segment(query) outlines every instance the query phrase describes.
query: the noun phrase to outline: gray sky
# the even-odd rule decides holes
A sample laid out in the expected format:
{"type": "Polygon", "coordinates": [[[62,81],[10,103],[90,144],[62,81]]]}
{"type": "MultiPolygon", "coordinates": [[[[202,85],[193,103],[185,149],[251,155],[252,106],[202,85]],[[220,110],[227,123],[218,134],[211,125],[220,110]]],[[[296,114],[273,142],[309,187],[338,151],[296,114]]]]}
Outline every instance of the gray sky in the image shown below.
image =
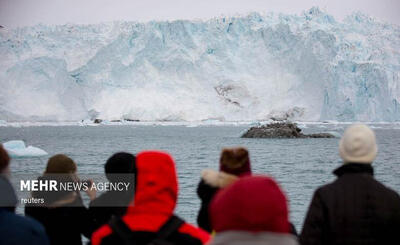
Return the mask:
{"type": "Polygon", "coordinates": [[[0,25],[11,28],[18,26],[34,25],[39,23],[48,24],[83,23],[97,23],[106,21],[121,20],[146,21],[151,20],[159,20],[190,19],[199,18],[204,19],[223,15],[244,14],[253,11],[266,12],[270,11],[295,14],[299,14],[304,10],[317,6],[329,13],[339,20],[355,11],[361,11],[378,19],[400,25],[400,0],[0,0],[0,25]]]}

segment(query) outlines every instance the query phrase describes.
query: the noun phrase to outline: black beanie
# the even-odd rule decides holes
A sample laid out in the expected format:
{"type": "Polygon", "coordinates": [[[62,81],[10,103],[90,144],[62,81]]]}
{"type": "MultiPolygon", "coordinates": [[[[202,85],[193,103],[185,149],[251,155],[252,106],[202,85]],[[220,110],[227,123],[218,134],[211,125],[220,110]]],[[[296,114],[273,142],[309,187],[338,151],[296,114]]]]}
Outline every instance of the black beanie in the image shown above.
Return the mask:
{"type": "Polygon", "coordinates": [[[118,152],[120,153],[116,153],[110,157],[107,161],[105,165],[105,172],[107,177],[109,181],[113,182],[118,181],[115,177],[117,177],[116,174],[133,174],[136,172],[135,161],[135,156],[132,154],[124,152],[118,152]]]}

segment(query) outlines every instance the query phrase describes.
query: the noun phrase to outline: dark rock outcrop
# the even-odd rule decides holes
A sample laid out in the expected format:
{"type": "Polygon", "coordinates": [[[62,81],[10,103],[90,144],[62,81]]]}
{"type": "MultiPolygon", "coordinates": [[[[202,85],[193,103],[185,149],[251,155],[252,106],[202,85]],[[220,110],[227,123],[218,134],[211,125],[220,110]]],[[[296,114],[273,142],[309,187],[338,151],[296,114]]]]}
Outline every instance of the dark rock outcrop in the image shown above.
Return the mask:
{"type": "Polygon", "coordinates": [[[306,138],[333,138],[337,137],[329,133],[315,133],[317,134],[312,134],[306,135],[305,134],[306,138]]]}
{"type": "Polygon", "coordinates": [[[273,123],[260,126],[252,127],[240,137],[245,138],[335,138],[335,136],[331,134],[327,133],[323,133],[311,134],[307,135],[302,133],[300,127],[299,129],[295,123],[283,122],[273,123]]]}

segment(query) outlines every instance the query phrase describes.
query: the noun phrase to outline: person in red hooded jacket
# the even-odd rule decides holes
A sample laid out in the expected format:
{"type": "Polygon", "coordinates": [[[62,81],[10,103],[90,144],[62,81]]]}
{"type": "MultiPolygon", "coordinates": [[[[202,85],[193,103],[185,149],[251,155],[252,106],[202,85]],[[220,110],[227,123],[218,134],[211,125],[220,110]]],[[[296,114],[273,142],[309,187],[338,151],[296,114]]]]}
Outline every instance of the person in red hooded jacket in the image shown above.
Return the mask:
{"type": "Polygon", "coordinates": [[[211,225],[216,234],[211,244],[218,245],[298,245],[297,238],[290,231],[290,224],[288,218],[288,210],[286,198],[276,182],[271,178],[263,176],[249,176],[241,178],[234,183],[217,193],[210,205],[210,215],[211,225]]]}
{"type": "Polygon", "coordinates": [[[136,158],[136,179],[135,194],[133,200],[128,206],[126,214],[120,218],[114,218],[108,224],[104,225],[94,232],[91,239],[92,245],[121,244],[157,244],[161,239],[164,244],[193,244],[201,245],[206,243],[210,240],[210,236],[206,231],[186,223],[173,214],[176,205],[178,193],[178,185],[174,161],[168,154],[156,151],[146,151],[138,154],[136,158]]]}

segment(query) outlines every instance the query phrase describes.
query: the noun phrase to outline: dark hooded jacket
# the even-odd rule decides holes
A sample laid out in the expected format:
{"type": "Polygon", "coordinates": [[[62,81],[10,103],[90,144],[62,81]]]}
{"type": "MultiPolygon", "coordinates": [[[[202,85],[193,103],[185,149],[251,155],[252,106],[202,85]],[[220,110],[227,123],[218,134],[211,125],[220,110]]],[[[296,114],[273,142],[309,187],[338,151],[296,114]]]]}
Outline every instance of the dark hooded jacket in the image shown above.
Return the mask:
{"type": "MultiPolygon", "coordinates": [[[[228,186],[240,178],[238,176],[220,171],[219,172],[212,170],[204,170],[202,173],[202,177],[197,189],[197,194],[201,201],[201,204],[197,218],[197,222],[200,227],[208,232],[212,232],[212,228],[210,223],[209,210],[209,206],[213,198],[218,191],[228,186]]],[[[292,223],[290,223],[290,228],[291,234],[298,236],[296,229],[292,223]]],[[[241,176],[248,176],[248,174],[245,174],[241,176]]]]}
{"type": "Polygon", "coordinates": [[[331,244],[340,245],[357,245],[400,244],[400,238],[398,233],[400,232],[400,197],[396,192],[384,186],[373,178],[373,168],[368,164],[345,164],[333,172],[338,176],[337,180],[332,183],[319,188],[314,194],[313,198],[306,217],[300,239],[301,245],[310,245],[319,244],[327,245],[331,244]]]}
{"type": "Polygon", "coordinates": [[[95,225],[96,229],[105,224],[109,222],[112,216],[116,216],[120,217],[124,215],[129,204],[133,197],[133,187],[130,194],[124,191],[120,192],[114,191],[110,191],[103,194],[94,200],[90,202],[89,208],[89,212],[95,221],[95,225]]]}
{"type": "Polygon", "coordinates": [[[212,170],[203,170],[200,182],[197,189],[197,193],[201,201],[201,206],[198,214],[197,221],[199,227],[211,233],[212,229],[210,224],[209,209],[209,204],[218,191],[226,187],[236,181],[240,177],[251,175],[251,167],[248,150],[241,147],[235,147],[233,148],[226,148],[222,150],[219,163],[219,172],[212,170]]]}
{"type": "Polygon", "coordinates": [[[40,223],[28,217],[24,217],[15,214],[15,206],[17,202],[16,196],[13,188],[8,180],[4,177],[0,175],[0,191],[1,195],[0,204],[0,245],[20,245],[22,244],[45,245],[49,244],[44,228],[40,223]]]}
{"type": "MultiPolygon", "coordinates": [[[[138,154],[136,158],[136,190],[134,198],[128,207],[127,212],[121,219],[132,232],[131,234],[135,239],[136,245],[147,244],[153,240],[157,231],[168,221],[173,214],[177,199],[178,191],[178,185],[174,161],[168,154],[154,151],[146,151],[138,154]]],[[[166,239],[173,244],[205,244],[210,238],[208,233],[185,222],[174,232],[166,239]]],[[[108,224],[99,228],[92,236],[92,245],[119,244],[123,244],[122,239],[114,233],[114,232],[108,224]]]]}
{"type": "Polygon", "coordinates": [[[207,231],[211,233],[212,229],[210,224],[209,215],[209,211],[208,211],[210,203],[213,198],[220,189],[222,189],[236,181],[238,178],[237,176],[223,172],[219,172],[212,170],[204,170],[202,173],[202,177],[197,189],[197,194],[201,201],[201,204],[197,219],[198,226],[207,231]]]}
{"type": "Polygon", "coordinates": [[[129,204],[133,198],[135,185],[135,156],[129,153],[123,152],[119,152],[111,156],[107,161],[105,165],[105,173],[110,183],[117,183],[121,182],[126,184],[129,183],[129,187],[127,189],[115,191],[111,190],[104,193],[89,203],[89,211],[96,223],[96,229],[110,221],[112,216],[120,217],[124,215],[129,204]]]}

